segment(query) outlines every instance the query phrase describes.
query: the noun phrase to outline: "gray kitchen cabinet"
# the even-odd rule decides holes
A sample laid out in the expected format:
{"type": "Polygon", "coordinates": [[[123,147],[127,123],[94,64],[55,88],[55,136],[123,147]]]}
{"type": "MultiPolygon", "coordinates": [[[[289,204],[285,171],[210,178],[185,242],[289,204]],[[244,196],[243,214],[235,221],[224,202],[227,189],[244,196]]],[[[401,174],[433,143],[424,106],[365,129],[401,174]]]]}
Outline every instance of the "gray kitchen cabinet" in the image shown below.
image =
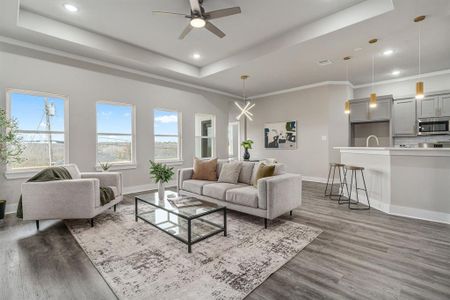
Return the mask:
{"type": "Polygon", "coordinates": [[[368,113],[369,109],[369,102],[367,101],[360,101],[356,102],[351,102],[350,105],[350,121],[353,122],[365,122],[369,121],[369,117],[368,113]]]}
{"type": "Polygon", "coordinates": [[[417,101],[417,112],[418,118],[431,118],[438,117],[439,97],[435,96],[436,97],[426,97],[417,101]]]}
{"type": "Polygon", "coordinates": [[[442,117],[450,117],[450,95],[444,95],[440,97],[440,106],[439,110],[440,114],[438,114],[442,117]]]}
{"type": "Polygon", "coordinates": [[[369,107],[369,98],[350,100],[350,122],[353,123],[361,122],[384,121],[389,121],[391,117],[391,110],[392,96],[380,96],[377,101],[377,105],[374,109],[369,107]]]}
{"type": "Polygon", "coordinates": [[[403,99],[394,101],[393,106],[393,136],[416,136],[416,101],[414,97],[409,99],[403,99]]]}
{"type": "Polygon", "coordinates": [[[391,116],[391,99],[381,99],[377,101],[377,106],[374,108],[369,108],[369,120],[372,121],[381,121],[390,120],[391,116]]]}

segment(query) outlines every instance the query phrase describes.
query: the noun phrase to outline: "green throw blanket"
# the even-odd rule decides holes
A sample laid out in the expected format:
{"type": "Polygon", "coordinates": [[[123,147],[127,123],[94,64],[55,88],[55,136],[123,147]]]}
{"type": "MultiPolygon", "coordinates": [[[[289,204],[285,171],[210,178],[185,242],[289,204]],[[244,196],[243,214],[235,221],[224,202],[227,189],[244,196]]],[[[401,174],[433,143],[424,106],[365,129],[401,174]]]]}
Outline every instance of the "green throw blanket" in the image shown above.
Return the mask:
{"type": "MultiPolygon", "coordinates": [[[[65,180],[72,179],[71,175],[66,168],[62,167],[49,167],[39,172],[26,182],[40,182],[60,180],[65,180]]],[[[114,193],[112,189],[108,187],[100,187],[100,199],[101,205],[105,205],[114,199],[114,193]]],[[[23,218],[22,200],[22,196],[21,194],[19,201],[17,212],[17,218],[23,218]]]]}

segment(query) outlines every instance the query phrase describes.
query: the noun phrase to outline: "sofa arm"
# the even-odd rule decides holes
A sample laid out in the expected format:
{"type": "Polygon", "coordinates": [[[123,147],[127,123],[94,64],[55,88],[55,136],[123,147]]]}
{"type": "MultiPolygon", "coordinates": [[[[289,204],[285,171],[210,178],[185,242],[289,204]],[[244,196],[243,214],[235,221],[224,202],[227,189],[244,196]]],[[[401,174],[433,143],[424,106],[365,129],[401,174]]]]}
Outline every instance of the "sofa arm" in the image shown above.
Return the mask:
{"type": "Polygon", "coordinates": [[[301,175],[287,173],[285,174],[269,177],[258,180],[258,187],[259,199],[265,201],[268,219],[273,219],[298,207],[301,205],[302,193],[302,180],[301,175]]]}
{"type": "Polygon", "coordinates": [[[193,168],[182,168],[177,170],[177,191],[179,191],[182,187],[183,185],[183,181],[187,180],[192,179],[193,173],[193,168]]]}
{"type": "Polygon", "coordinates": [[[119,172],[85,172],[81,173],[81,178],[94,178],[99,180],[100,184],[100,186],[104,187],[108,187],[112,186],[117,187],[119,195],[122,195],[123,187],[122,174],[119,172]]]}
{"type": "Polygon", "coordinates": [[[23,218],[25,220],[56,219],[85,218],[90,218],[94,216],[94,212],[95,204],[99,202],[100,194],[98,179],[72,179],[70,180],[62,180],[42,182],[27,182],[22,184],[22,196],[23,218]]]}

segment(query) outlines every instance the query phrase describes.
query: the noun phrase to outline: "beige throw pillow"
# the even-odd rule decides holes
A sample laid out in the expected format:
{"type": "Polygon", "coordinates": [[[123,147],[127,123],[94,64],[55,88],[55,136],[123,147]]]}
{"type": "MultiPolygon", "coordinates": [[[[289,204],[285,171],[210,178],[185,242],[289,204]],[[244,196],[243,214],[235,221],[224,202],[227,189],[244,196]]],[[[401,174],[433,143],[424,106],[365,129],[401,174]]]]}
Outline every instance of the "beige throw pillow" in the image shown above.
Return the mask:
{"type": "Polygon", "coordinates": [[[202,160],[195,157],[194,159],[192,180],[193,179],[201,180],[216,181],[217,179],[217,175],[216,171],[217,165],[217,158],[209,160],[202,160]]]}
{"type": "Polygon", "coordinates": [[[242,165],[242,163],[240,162],[231,162],[223,164],[219,177],[218,182],[223,182],[228,183],[237,184],[242,165]]]}

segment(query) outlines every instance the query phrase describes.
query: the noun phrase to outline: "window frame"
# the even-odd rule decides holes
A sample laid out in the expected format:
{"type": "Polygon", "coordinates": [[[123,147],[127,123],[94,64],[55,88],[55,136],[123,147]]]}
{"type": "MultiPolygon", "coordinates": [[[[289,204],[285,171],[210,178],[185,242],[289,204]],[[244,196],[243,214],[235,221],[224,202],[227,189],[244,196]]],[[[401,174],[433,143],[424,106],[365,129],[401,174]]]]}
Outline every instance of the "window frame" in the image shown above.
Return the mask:
{"type": "MultiPolygon", "coordinates": [[[[50,98],[56,98],[64,100],[64,132],[56,131],[50,131],[51,134],[64,134],[64,164],[70,163],[69,156],[69,98],[67,95],[23,89],[11,88],[6,88],[6,102],[5,109],[7,117],[11,119],[11,94],[24,94],[32,96],[50,98]]],[[[13,168],[7,163],[6,168],[5,177],[8,179],[18,179],[27,178],[42,170],[48,166],[17,168],[13,168]]],[[[41,134],[49,133],[48,131],[30,130],[20,130],[19,128],[18,133],[37,133],[41,134]]]]}
{"type": "Polygon", "coordinates": [[[182,164],[183,162],[183,153],[182,148],[183,150],[182,143],[183,145],[182,123],[182,112],[174,110],[163,108],[158,108],[158,107],[153,109],[153,144],[154,142],[153,148],[154,150],[153,157],[156,163],[157,162],[171,164],[182,164]],[[167,135],[155,134],[155,111],[176,112],[178,117],[177,121],[178,135],[167,135]],[[178,137],[178,150],[177,148],[178,155],[177,159],[156,159],[155,155],[155,151],[156,147],[155,139],[157,136],[162,137],[178,137]]]}
{"type": "MultiPolygon", "coordinates": [[[[196,147],[198,137],[200,140],[200,142],[203,138],[207,138],[212,139],[212,143],[211,144],[212,148],[211,153],[211,157],[198,157],[201,159],[210,159],[216,157],[216,115],[209,113],[195,113],[194,118],[194,133],[195,147],[196,147]],[[212,137],[206,136],[197,136],[196,131],[197,133],[197,117],[200,116],[206,116],[211,117],[212,124],[213,130],[213,135],[212,137]]],[[[194,149],[195,156],[197,153],[197,149],[194,149]]]]}
{"type": "Polygon", "coordinates": [[[99,163],[98,156],[98,138],[99,134],[108,135],[131,136],[131,162],[109,162],[111,166],[110,170],[137,169],[136,150],[136,109],[135,105],[130,103],[124,102],[104,100],[100,100],[95,102],[95,121],[96,133],[95,131],[96,139],[96,145],[95,154],[96,160],[95,167],[97,171],[101,171],[102,169],[99,163]],[[119,106],[131,106],[131,134],[115,133],[99,133],[98,130],[97,105],[98,104],[103,104],[119,106]]]}

